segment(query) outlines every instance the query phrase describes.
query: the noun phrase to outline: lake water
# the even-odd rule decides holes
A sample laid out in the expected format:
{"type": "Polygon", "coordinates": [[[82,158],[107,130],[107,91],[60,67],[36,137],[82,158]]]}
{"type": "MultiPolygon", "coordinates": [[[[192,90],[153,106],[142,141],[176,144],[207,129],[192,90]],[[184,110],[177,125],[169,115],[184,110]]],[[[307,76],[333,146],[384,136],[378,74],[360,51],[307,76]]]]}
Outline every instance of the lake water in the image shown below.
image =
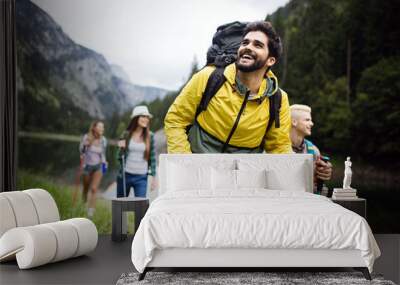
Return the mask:
{"type": "MultiPolygon", "coordinates": [[[[42,174],[68,185],[74,185],[79,168],[80,161],[79,146],[79,142],[67,142],[56,140],[48,140],[23,137],[25,138],[19,138],[18,161],[18,169],[26,170],[32,173],[42,174]]],[[[105,190],[111,183],[115,181],[118,170],[118,164],[116,157],[117,147],[113,146],[107,146],[107,159],[109,164],[107,172],[104,175],[100,186],[100,190],[105,190]]]]}

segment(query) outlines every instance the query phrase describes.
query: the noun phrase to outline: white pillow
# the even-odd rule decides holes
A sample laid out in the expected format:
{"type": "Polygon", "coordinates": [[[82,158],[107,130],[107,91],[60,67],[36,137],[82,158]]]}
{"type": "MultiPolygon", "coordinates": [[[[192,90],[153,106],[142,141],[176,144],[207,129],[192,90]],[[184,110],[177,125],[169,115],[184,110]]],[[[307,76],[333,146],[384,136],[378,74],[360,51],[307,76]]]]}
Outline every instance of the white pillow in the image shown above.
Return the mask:
{"type": "Polygon", "coordinates": [[[217,191],[220,190],[227,190],[232,191],[237,189],[236,172],[236,170],[228,169],[222,169],[212,168],[212,188],[217,191]]]}
{"type": "Polygon", "coordinates": [[[267,188],[267,178],[266,173],[267,173],[265,169],[261,170],[240,170],[240,169],[236,171],[237,175],[237,186],[239,189],[242,188],[267,188]]]}
{"type": "Polygon", "coordinates": [[[310,179],[312,178],[306,175],[311,172],[304,168],[307,166],[305,161],[294,160],[289,157],[285,159],[282,158],[274,160],[270,156],[270,160],[263,159],[240,160],[238,162],[238,166],[240,170],[255,171],[261,169],[266,169],[266,173],[267,189],[276,190],[301,191],[312,191],[312,189],[307,189],[311,183],[310,179]]]}
{"type": "Polygon", "coordinates": [[[281,171],[272,169],[266,171],[267,181],[267,188],[273,190],[301,191],[306,192],[307,183],[307,179],[304,175],[304,172],[301,167],[291,169],[290,175],[286,172],[281,171]]]}
{"type": "Polygon", "coordinates": [[[211,189],[211,167],[202,167],[191,165],[179,164],[173,163],[169,163],[168,168],[167,187],[167,191],[185,191],[197,189],[211,189]]]}

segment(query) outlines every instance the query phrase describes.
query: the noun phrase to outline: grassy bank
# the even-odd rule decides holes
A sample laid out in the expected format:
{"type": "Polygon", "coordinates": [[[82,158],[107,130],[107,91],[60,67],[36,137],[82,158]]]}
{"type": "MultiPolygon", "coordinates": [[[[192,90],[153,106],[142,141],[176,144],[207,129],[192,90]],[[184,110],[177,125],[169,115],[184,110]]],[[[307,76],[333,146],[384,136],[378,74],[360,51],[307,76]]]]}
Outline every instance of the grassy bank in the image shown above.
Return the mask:
{"type": "MultiPolygon", "coordinates": [[[[80,194],[75,205],[72,205],[72,196],[75,189],[72,187],[67,185],[63,185],[48,177],[30,173],[23,171],[18,171],[17,188],[23,190],[31,188],[41,188],[47,190],[53,197],[59,209],[61,220],[77,217],[87,217],[87,210],[81,199],[80,194]]],[[[103,199],[97,199],[95,215],[91,218],[96,226],[99,234],[107,234],[111,233],[111,202],[103,199]]]]}

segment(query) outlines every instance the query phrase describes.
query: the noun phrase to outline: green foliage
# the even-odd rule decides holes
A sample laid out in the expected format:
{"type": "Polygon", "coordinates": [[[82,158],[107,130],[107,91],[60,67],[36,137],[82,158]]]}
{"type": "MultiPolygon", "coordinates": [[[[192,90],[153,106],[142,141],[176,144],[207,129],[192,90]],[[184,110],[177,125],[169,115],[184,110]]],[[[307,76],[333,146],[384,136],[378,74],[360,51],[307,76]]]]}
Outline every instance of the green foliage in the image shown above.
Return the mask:
{"type": "Polygon", "coordinates": [[[283,39],[284,49],[284,56],[273,69],[280,80],[280,86],[289,93],[290,104],[298,103],[310,105],[313,110],[313,117],[315,124],[311,140],[317,144],[322,152],[343,156],[349,155],[367,158],[374,158],[376,162],[392,161],[399,153],[399,148],[395,146],[399,139],[399,105],[396,97],[399,93],[399,68],[400,36],[398,29],[399,6],[395,0],[384,1],[372,0],[368,1],[356,0],[323,1],[317,0],[292,0],[286,6],[267,16],[283,39]]]}
{"type": "Polygon", "coordinates": [[[129,120],[130,112],[128,112],[124,114],[126,116],[122,117],[116,112],[114,112],[110,119],[105,122],[105,136],[108,138],[119,138],[119,137],[123,132],[126,128],[129,120]]]}
{"type": "Polygon", "coordinates": [[[400,84],[399,80],[400,76],[400,56],[383,59],[363,72],[357,87],[357,95],[354,104],[355,119],[354,124],[354,128],[355,132],[367,135],[360,138],[356,138],[356,144],[360,146],[359,150],[363,155],[381,160],[389,161],[393,160],[400,155],[400,149],[398,145],[398,141],[400,136],[400,105],[398,97],[400,93],[400,84]]]}
{"type": "MultiPolygon", "coordinates": [[[[18,171],[17,188],[23,190],[33,188],[41,188],[48,191],[54,199],[57,205],[60,215],[61,220],[77,217],[87,217],[87,213],[86,208],[79,196],[75,205],[72,204],[72,196],[75,189],[70,186],[62,185],[50,178],[36,174],[32,174],[24,171],[18,171]]],[[[110,202],[102,199],[97,199],[96,210],[92,220],[95,224],[100,235],[101,234],[111,234],[111,215],[110,202]]]]}
{"type": "Polygon", "coordinates": [[[279,64],[276,68],[282,79],[282,86],[295,101],[301,101],[306,104],[310,104],[315,100],[316,94],[315,90],[323,88],[326,82],[334,79],[333,74],[333,68],[337,57],[336,54],[338,45],[335,41],[337,31],[335,25],[338,21],[340,16],[334,13],[335,2],[323,1],[297,1],[297,5],[292,5],[286,21],[284,24],[282,19],[278,17],[278,31],[283,34],[284,54],[279,64]]]}
{"type": "Polygon", "coordinates": [[[346,26],[343,31],[351,41],[352,45],[352,80],[351,85],[353,93],[354,92],[363,71],[377,62],[384,57],[394,56],[399,54],[399,49],[400,37],[398,25],[398,16],[400,12],[400,6],[397,0],[390,0],[386,1],[372,0],[367,1],[359,0],[349,1],[349,4],[344,21],[346,26]]]}
{"type": "Polygon", "coordinates": [[[110,201],[105,200],[101,199],[97,199],[96,205],[95,212],[92,218],[91,218],[94,223],[96,226],[99,233],[100,234],[111,234],[112,224],[112,216],[110,207],[111,205],[110,201]]]}
{"type": "Polygon", "coordinates": [[[152,114],[154,114],[154,118],[152,120],[151,126],[152,130],[156,130],[161,129],[164,127],[164,120],[169,108],[172,104],[178,94],[177,92],[171,92],[165,96],[163,100],[156,99],[156,100],[148,104],[149,109],[152,114]]]}
{"type": "Polygon", "coordinates": [[[319,145],[324,145],[324,151],[332,153],[340,153],[341,151],[349,153],[351,150],[349,147],[347,142],[351,139],[351,126],[353,119],[352,111],[346,99],[346,79],[343,77],[331,82],[327,82],[322,90],[318,90],[317,99],[312,106],[314,110],[313,115],[314,122],[317,126],[314,130],[313,137],[317,138],[313,141],[319,145]]]}

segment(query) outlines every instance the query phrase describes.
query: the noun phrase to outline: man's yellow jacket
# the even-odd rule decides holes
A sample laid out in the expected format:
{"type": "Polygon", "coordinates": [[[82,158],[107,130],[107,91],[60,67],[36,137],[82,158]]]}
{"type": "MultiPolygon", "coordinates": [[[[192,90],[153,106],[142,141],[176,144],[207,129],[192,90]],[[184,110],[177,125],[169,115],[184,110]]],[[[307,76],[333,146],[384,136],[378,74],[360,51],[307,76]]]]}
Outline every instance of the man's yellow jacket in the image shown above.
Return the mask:
{"type": "MultiPolygon", "coordinates": [[[[208,80],[215,67],[205,67],[191,78],[170,107],[164,122],[164,128],[167,139],[168,153],[192,153],[186,130],[188,126],[193,125],[197,108],[200,102],[208,80]]],[[[198,125],[207,133],[220,141],[225,142],[234,124],[245,96],[240,93],[236,85],[236,69],[235,64],[230,64],[225,69],[224,74],[226,81],[214,96],[205,111],[201,112],[197,118],[198,125]]],[[[257,94],[251,97],[247,104],[229,144],[239,148],[256,148],[261,144],[269,118],[269,100],[259,100],[266,94],[273,97],[278,89],[277,79],[270,70],[263,81],[257,94]]],[[[267,133],[264,148],[267,153],[292,153],[289,131],[291,124],[288,95],[281,89],[282,99],[280,113],[280,127],[276,129],[274,123],[267,133]]]]}

